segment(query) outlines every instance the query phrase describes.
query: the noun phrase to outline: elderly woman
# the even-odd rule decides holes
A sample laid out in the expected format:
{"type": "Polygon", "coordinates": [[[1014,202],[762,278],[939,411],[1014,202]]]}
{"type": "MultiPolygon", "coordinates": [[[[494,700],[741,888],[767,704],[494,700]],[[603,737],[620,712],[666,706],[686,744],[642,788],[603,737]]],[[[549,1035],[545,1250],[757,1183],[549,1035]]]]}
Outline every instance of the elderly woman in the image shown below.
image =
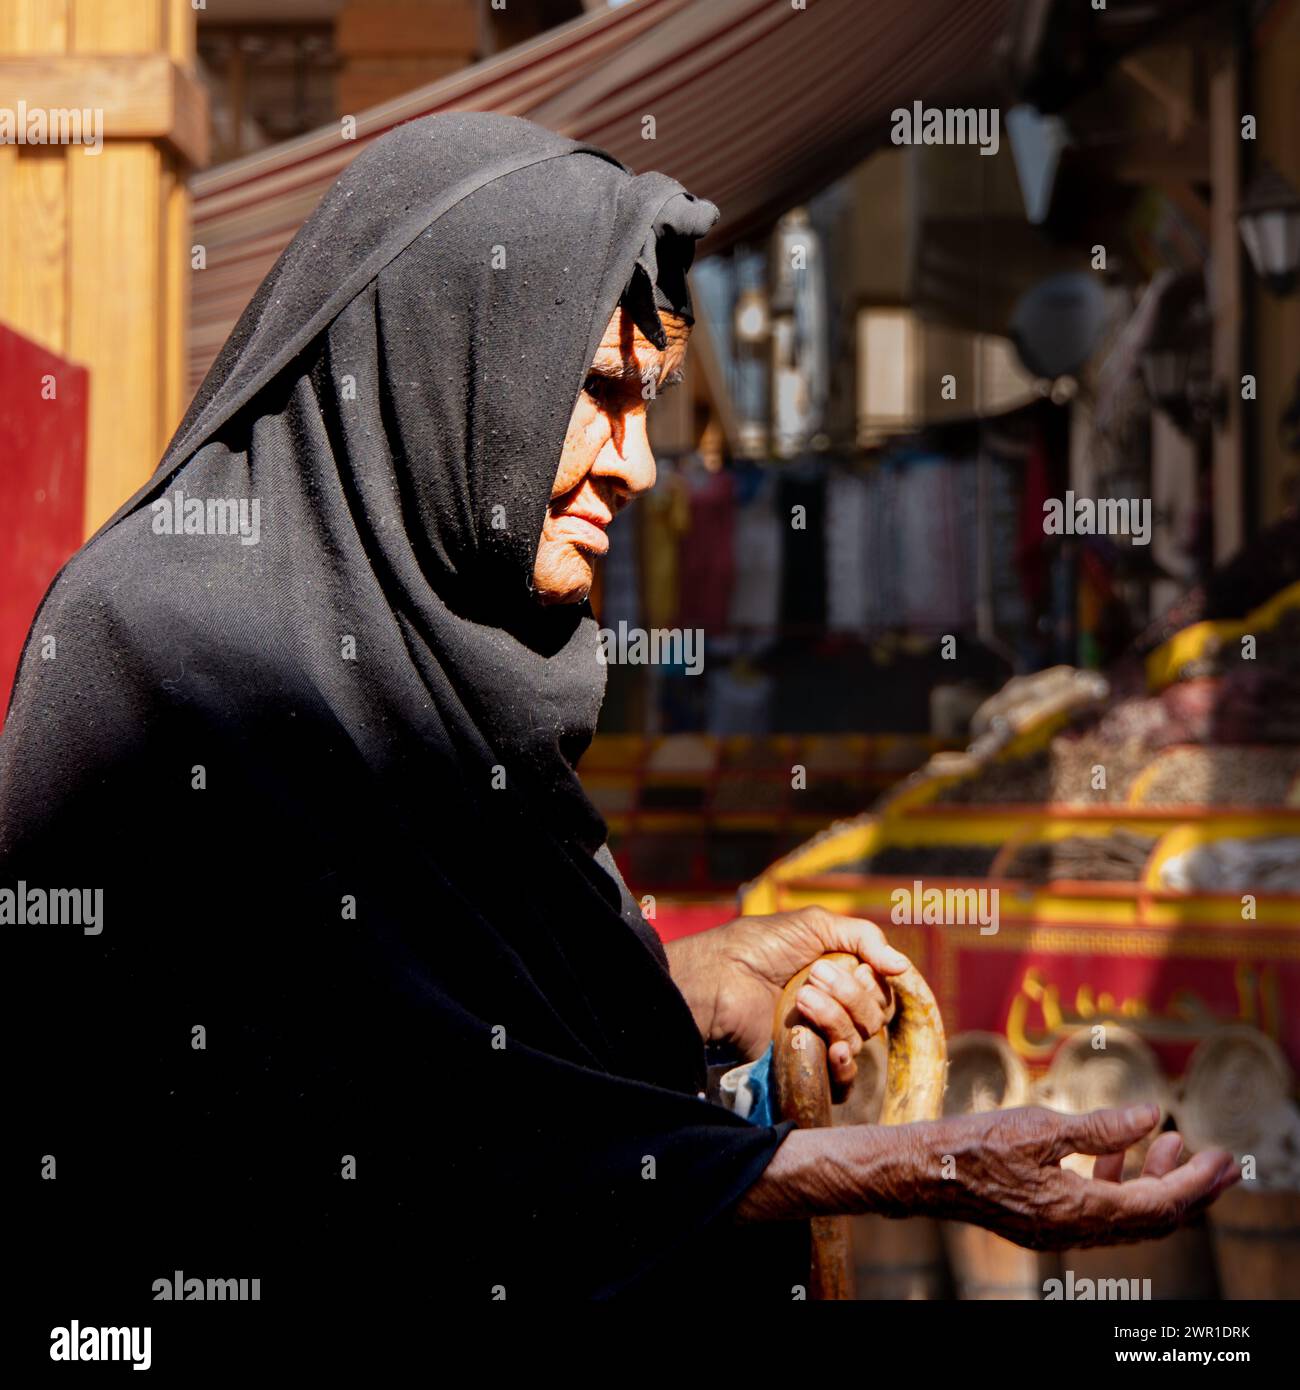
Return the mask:
{"type": "Polygon", "coordinates": [[[21,1259],[54,1291],[114,1291],[119,1311],[207,1280],[256,1278],[282,1302],[383,1289],[468,1299],[790,1297],[807,1275],[807,1216],[860,1211],[963,1217],[1040,1246],[1164,1233],[1233,1179],[1228,1154],[1202,1154],[1180,1167],[1176,1135],[1152,1145],[1142,1179],[1119,1182],[1123,1152],[1154,1124],[1146,1109],[1069,1118],[1032,1110],[905,1127],[806,1132],[751,1123],[706,1100],[706,1041],[761,1055],[781,987],[828,949],[858,956],[856,971],[828,970],[799,999],[805,1020],[825,1037],[840,1086],[888,1008],[888,978],[907,964],[872,925],[818,910],[739,922],[665,949],[625,888],[573,768],[595,728],[605,673],[586,596],[614,514],[656,481],[645,413],[680,372],[691,324],[685,271],[717,211],[659,173],[635,176],[606,154],[509,117],[447,114],[398,127],[358,156],[287,248],[225,344],[157,472],[60,573],[33,625],[0,748],[0,884],[103,891],[98,928],[49,923],[12,929],[8,996],[11,1196],[35,1221],[21,1259]],[[1071,1151],[1101,1155],[1091,1182],[1058,1167],[1071,1151]]]}

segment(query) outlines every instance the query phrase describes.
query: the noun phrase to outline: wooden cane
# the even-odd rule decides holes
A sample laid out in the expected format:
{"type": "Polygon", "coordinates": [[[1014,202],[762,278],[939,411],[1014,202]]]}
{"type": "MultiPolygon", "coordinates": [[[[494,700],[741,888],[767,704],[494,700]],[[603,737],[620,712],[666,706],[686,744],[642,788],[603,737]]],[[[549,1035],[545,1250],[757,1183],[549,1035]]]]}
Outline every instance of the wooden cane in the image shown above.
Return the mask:
{"type": "MultiPolygon", "coordinates": [[[[888,980],[895,996],[895,1012],[885,1029],[888,1047],[885,1096],[880,1119],[881,1124],[901,1124],[937,1118],[941,1113],[946,1074],[946,1050],[943,1024],[932,992],[914,965],[888,980]]],[[[831,1086],[826,1045],[818,1033],[800,1019],[795,997],[813,969],[811,964],[792,977],[781,997],[775,1015],[772,1073],[776,1109],[782,1120],[794,1120],[800,1128],[829,1127],[833,1122],[831,1086]]],[[[820,1300],[852,1300],[855,1294],[848,1217],[826,1216],[812,1219],[812,1253],[809,1298],[820,1300]]],[[[831,953],[820,958],[851,972],[862,962],[849,953],[831,953]]]]}

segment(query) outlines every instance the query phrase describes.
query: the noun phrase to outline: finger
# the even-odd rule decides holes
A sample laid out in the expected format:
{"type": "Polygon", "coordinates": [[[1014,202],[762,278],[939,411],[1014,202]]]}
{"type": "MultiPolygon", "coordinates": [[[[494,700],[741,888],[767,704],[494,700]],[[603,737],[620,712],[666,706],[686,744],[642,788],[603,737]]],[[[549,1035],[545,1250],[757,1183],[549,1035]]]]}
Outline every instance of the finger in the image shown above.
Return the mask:
{"type": "Polygon", "coordinates": [[[872,997],[877,998],[884,1024],[891,1022],[896,1012],[897,1007],[895,993],[891,986],[869,965],[862,963],[857,966],[854,973],[872,992],[872,997]]]}
{"type": "Polygon", "coordinates": [[[856,965],[850,972],[856,982],[883,1012],[893,992],[886,979],[882,978],[872,967],[863,962],[856,965]]]}
{"type": "Polygon", "coordinates": [[[828,950],[840,950],[854,954],[881,973],[887,975],[897,975],[908,969],[911,963],[904,954],[888,944],[881,929],[874,923],[858,918],[829,913],[825,912],[817,927],[828,950]]]}
{"type": "Polygon", "coordinates": [[[1221,1194],[1241,1180],[1242,1176],[1240,1164],[1228,1153],[1217,1181],[1211,1190],[1203,1196],[1192,1201],[1187,1207],[1183,1217],[1184,1221],[1190,1221],[1202,1215],[1218,1198],[1221,1194]]]}
{"type": "MultiPolygon", "coordinates": [[[[1179,1165],[1183,1146],[1181,1136],[1173,1132],[1160,1134],[1151,1145],[1144,1159],[1142,1175],[1160,1178],[1179,1165]]],[[[1122,1181],[1128,1150],[1099,1156],[1096,1160],[1092,1176],[1100,1180],[1116,1182],[1122,1181]]]]}
{"type": "Polygon", "coordinates": [[[856,1026],[845,1009],[818,986],[806,984],[797,992],[796,1001],[799,1011],[817,1030],[826,1042],[828,1049],[838,1042],[845,1043],[854,1054],[862,1047],[863,1041],[856,1026]]]}
{"type": "Polygon", "coordinates": [[[847,1091],[857,1074],[857,1064],[852,1050],[848,1043],[838,1042],[832,1045],[828,1053],[831,1077],[836,1095],[841,1098],[847,1091]]]}
{"type": "Polygon", "coordinates": [[[1213,1201],[1222,1193],[1242,1180],[1243,1176],[1241,1166],[1234,1158],[1230,1157],[1228,1162],[1221,1171],[1220,1179],[1215,1189],[1210,1196],[1209,1201],[1213,1201]]]}
{"type": "Polygon", "coordinates": [[[1122,1180],[1123,1169],[1127,1154],[1127,1150],[1123,1150],[1116,1153],[1109,1153],[1097,1157],[1093,1168],[1092,1177],[1100,1181],[1117,1182],[1122,1180]]]}
{"type": "Polygon", "coordinates": [[[1143,1164],[1142,1175],[1157,1178],[1163,1177],[1180,1165],[1184,1145],[1181,1136],[1175,1132],[1167,1132],[1158,1136],[1148,1151],[1143,1164]]]}
{"type": "Polygon", "coordinates": [[[1221,1169],[1219,1178],[1213,1190],[1205,1197],[1194,1203],[1191,1209],[1194,1215],[1212,1203],[1223,1192],[1242,1180],[1241,1164],[1229,1153],[1225,1154],[1225,1160],[1221,1169]]]}
{"type": "Polygon", "coordinates": [[[1052,1155],[1053,1162],[1072,1153],[1098,1155],[1120,1153],[1146,1136],[1159,1120],[1160,1110],[1155,1104],[1142,1104],[1123,1109],[1103,1109],[1076,1115],[1061,1115],[1052,1155]]]}
{"type": "Polygon", "coordinates": [[[1089,1181],[1085,1182],[1085,1203],[1114,1233],[1135,1233],[1173,1230],[1199,1203],[1211,1198],[1220,1185],[1225,1165],[1223,1151],[1206,1151],[1195,1156],[1187,1163],[1158,1178],[1144,1176],[1125,1183],[1108,1183],[1089,1181]]]}
{"type": "Polygon", "coordinates": [[[1242,1180],[1242,1171],[1240,1163],[1230,1153],[1222,1171],[1219,1190],[1224,1190],[1242,1180]]]}
{"type": "MultiPolygon", "coordinates": [[[[878,1031],[883,1023],[883,997],[877,985],[873,992],[852,972],[823,959],[813,965],[810,972],[811,981],[838,1002],[847,1013],[860,1036],[869,1037],[878,1031]]],[[[865,967],[871,977],[874,986],[874,976],[869,967],[865,967]]]]}

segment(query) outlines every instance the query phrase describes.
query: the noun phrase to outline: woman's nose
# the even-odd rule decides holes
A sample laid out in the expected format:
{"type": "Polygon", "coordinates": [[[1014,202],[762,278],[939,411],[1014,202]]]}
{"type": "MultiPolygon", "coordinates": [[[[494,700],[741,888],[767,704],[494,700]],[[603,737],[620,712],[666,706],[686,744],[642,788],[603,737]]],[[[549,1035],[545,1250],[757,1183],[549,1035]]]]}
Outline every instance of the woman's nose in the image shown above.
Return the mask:
{"type": "Polygon", "coordinates": [[[656,464],[648,436],[646,411],[626,413],[622,421],[598,456],[593,473],[616,481],[630,498],[652,488],[656,480],[656,464]]]}

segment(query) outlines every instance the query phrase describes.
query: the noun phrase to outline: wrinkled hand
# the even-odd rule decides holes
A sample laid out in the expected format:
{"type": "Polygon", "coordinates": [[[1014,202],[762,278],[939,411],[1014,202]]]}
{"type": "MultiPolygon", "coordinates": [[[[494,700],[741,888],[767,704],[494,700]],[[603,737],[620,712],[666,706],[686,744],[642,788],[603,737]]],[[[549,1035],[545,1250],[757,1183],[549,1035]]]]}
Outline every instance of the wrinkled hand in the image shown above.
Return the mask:
{"type": "Polygon", "coordinates": [[[1240,1168],[1227,1150],[1204,1150],[1179,1167],[1184,1142],[1177,1133],[1163,1133],[1150,1145],[1140,1177],[1121,1181],[1126,1149],[1147,1136],[1160,1115],[1156,1106],[1136,1106],[1126,1110],[1102,1110],[1071,1116],[1039,1108],[1023,1108],[898,1127],[898,1139],[914,1147],[912,1165],[921,1190],[909,1201],[905,1182],[891,1198],[903,1208],[981,1225],[1031,1249],[1047,1250],[1138,1241],[1164,1236],[1201,1211],[1240,1177],[1240,1168]],[[1091,1179],[1062,1168],[1059,1160],[1073,1153],[1098,1155],[1091,1179]]]}
{"type": "Polygon", "coordinates": [[[842,1095],[857,1073],[856,1057],[865,1042],[892,1017],[893,1001],[887,979],[908,969],[909,959],[888,945],[880,928],[865,920],[836,915],[816,906],[778,914],[739,918],[719,928],[667,944],[672,977],[684,993],[706,1041],[731,1041],[747,1061],[760,1057],[772,1038],[775,1007],[787,983],[798,971],[828,952],[840,951],[858,956],[863,963],[850,971],[823,964],[796,997],[801,1017],[825,1039],[834,1090],[842,1095]]]}

